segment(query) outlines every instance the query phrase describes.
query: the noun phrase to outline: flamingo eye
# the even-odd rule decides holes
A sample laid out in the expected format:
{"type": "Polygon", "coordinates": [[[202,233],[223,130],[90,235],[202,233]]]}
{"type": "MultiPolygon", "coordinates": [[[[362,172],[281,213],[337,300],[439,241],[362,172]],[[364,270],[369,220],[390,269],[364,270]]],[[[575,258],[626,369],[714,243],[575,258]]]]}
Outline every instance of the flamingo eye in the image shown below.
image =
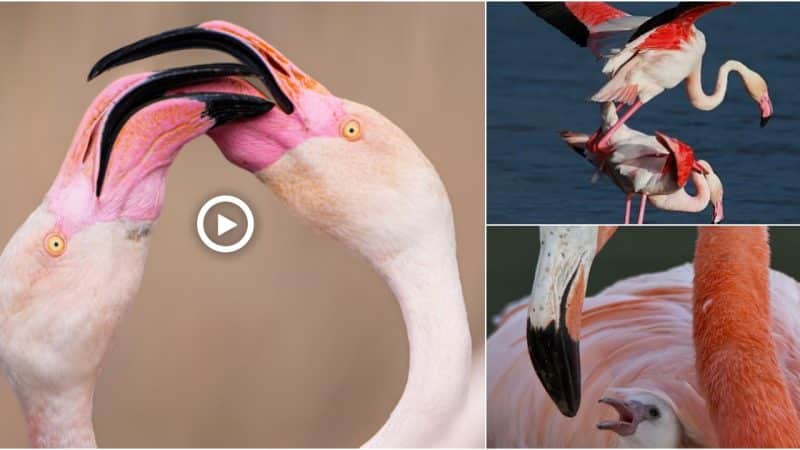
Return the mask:
{"type": "Polygon", "coordinates": [[[649,407],[648,413],[651,418],[656,418],[660,417],[660,412],[657,408],[653,407],[651,407],[650,409],[649,407]]]}
{"type": "Polygon", "coordinates": [[[360,123],[354,119],[350,119],[345,122],[341,128],[341,132],[342,136],[351,141],[358,140],[361,136],[362,132],[360,123]]]}
{"type": "Polygon", "coordinates": [[[66,240],[61,234],[57,233],[49,233],[45,239],[45,246],[46,250],[51,256],[56,257],[63,255],[66,250],[66,240]]]}

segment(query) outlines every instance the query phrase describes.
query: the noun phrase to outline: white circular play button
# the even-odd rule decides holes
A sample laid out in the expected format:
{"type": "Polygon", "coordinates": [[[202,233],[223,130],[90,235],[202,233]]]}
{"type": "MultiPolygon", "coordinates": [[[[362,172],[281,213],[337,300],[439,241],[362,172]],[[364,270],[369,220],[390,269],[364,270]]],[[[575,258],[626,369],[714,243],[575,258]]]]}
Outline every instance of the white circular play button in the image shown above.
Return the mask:
{"type": "Polygon", "coordinates": [[[254,228],[254,218],[251,210],[246,203],[237,197],[230,195],[219,195],[205,202],[198,213],[196,225],[198,234],[201,240],[209,249],[221,253],[231,253],[239,250],[247,244],[252,236],[254,228]]]}

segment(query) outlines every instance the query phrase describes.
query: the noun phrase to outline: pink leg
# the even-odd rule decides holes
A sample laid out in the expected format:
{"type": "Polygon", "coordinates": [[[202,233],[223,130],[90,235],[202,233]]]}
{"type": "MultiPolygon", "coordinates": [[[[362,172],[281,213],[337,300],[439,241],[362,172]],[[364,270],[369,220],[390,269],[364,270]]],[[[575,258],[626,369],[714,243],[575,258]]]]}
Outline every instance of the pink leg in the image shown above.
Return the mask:
{"type": "Polygon", "coordinates": [[[632,194],[627,194],[626,197],[625,215],[624,224],[629,224],[630,222],[630,218],[631,204],[632,194]]]}
{"type": "Polygon", "coordinates": [[[638,224],[643,224],[643,220],[647,201],[647,195],[642,193],[637,225],[638,224]]]}
{"type": "Polygon", "coordinates": [[[606,146],[608,142],[615,132],[644,104],[638,99],[624,114],[603,136],[600,140],[592,145],[595,147],[594,151],[599,150],[606,146]]]}
{"type": "Polygon", "coordinates": [[[622,108],[623,108],[624,104],[624,103],[615,104],[617,113],[619,113],[622,108]]]}

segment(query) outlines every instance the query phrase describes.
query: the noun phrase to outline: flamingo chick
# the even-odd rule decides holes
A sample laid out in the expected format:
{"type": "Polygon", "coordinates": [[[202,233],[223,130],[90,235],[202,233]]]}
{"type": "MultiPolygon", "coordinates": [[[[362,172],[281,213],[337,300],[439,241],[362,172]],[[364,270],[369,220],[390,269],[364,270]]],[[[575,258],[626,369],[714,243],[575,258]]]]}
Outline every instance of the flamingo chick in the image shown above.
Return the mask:
{"type": "Polygon", "coordinates": [[[651,18],[632,16],[603,2],[525,2],[530,10],[582,47],[589,47],[596,57],[607,59],[602,71],[610,80],[590,98],[595,102],[616,102],[630,106],[617,124],[605,132],[601,138],[592,144],[597,149],[604,148],[617,130],[640,108],[665,90],[673,88],[685,79],[689,100],[694,107],[705,111],[714,109],[722,103],[726,94],[728,76],[732,71],[740,74],[745,88],[760,110],[760,126],[764,127],[774,112],[766,83],[762,76],[738,61],[728,60],[719,68],[715,91],[708,95],[703,91],[701,77],[702,59],[706,49],[706,42],[703,33],[693,25],[704,14],[714,9],[732,4],[728,2],[684,2],[651,18]]]}
{"type": "MultiPolygon", "coordinates": [[[[626,195],[624,224],[630,223],[631,198],[634,193],[642,195],[637,223],[643,223],[646,201],[663,210],[689,212],[699,212],[705,209],[710,200],[713,206],[712,223],[716,224],[723,220],[723,186],[710,164],[703,160],[695,160],[693,150],[688,144],[659,132],[652,136],[629,128],[623,125],[612,138],[608,150],[598,151],[591,144],[593,137],[569,131],[561,132],[561,138],[572,148],[613,181],[626,195]],[[697,192],[694,196],[687,194],[685,187],[690,178],[697,192]]],[[[618,123],[615,107],[609,102],[602,105],[603,131],[618,123]]]]}
{"type": "Polygon", "coordinates": [[[148,104],[137,102],[127,95],[159,78],[157,74],[139,74],[120,79],[103,90],[86,111],[62,165],[43,201],[16,231],[0,255],[0,364],[24,411],[31,443],[40,447],[87,447],[96,445],[92,424],[92,406],[96,379],[120,318],[132,301],[141,282],[151,229],[163,205],[167,169],[184,143],[230,120],[264,113],[273,105],[257,97],[212,93],[175,96],[148,104]],[[112,145],[103,150],[101,141],[107,135],[112,145]]]}
{"type": "Polygon", "coordinates": [[[629,388],[610,388],[604,397],[600,398],[599,403],[606,404],[615,410],[619,417],[615,420],[603,420],[597,423],[597,428],[601,430],[609,430],[619,435],[616,447],[625,448],[675,448],[698,447],[697,443],[690,442],[683,425],[680,420],[671,401],[660,394],[647,389],[629,388]]]}
{"type": "MultiPolygon", "coordinates": [[[[410,361],[407,383],[402,396],[384,426],[364,445],[371,446],[409,447],[432,446],[463,420],[453,421],[465,405],[469,383],[471,346],[457,263],[452,211],[447,193],[433,166],[406,133],[374,109],[336,96],[257,35],[228,22],[213,21],[148,37],[106,55],[91,69],[90,78],[118,65],[175,49],[208,48],[224,51],[257,72],[280,109],[234,126],[216,128],[209,134],[231,162],[255,174],[291,209],[313,225],[358,252],[383,276],[397,299],[407,328],[410,361]]],[[[246,81],[233,79],[190,88],[258,95],[258,91],[246,81]]]]}

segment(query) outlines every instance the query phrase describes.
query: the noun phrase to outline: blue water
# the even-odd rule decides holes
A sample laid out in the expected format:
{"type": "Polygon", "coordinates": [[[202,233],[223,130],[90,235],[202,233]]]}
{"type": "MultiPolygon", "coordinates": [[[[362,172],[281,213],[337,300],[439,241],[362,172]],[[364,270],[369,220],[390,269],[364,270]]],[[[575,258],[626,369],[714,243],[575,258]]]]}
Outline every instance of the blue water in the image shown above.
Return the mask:
{"type": "MultiPolygon", "coordinates": [[[[564,129],[592,133],[599,124],[599,107],[585,100],[603,84],[600,67],[589,51],[576,45],[517,3],[489,3],[487,9],[487,144],[488,223],[618,223],[622,220],[624,195],[605,177],[592,184],[593,168],[563,144],[557,132],[564,129]]],[[[657,129],[691,144],[698,158],[708,160],[724,182],[726,223],[800,223],[800,137],[800,28],[796,25],[800,14],[800,4],[774,3],[741,3],[710,12],[696,23],[706,36],[707,48],[702,69],[705,92],[713,90],[718,68],[727,59],[738,59],[760,73],[767,81],[775,113],[767,128],[759,129],[759,111],[735,74],[731,75],[726,100],[714,111],[704,112],[691,107],[682,84],[647,103],[627,124],[648,134],[657,129]]],[[[698,214],[661,212],[648,205],[646,223],[709,223],[710,209],[698,214]]],[[[673,5],[669,3],[618,3],[618,7],[636,15],[653,15],[673,5]]],[[[634,201],[634,215],[639,203],[634,201]]]]}

